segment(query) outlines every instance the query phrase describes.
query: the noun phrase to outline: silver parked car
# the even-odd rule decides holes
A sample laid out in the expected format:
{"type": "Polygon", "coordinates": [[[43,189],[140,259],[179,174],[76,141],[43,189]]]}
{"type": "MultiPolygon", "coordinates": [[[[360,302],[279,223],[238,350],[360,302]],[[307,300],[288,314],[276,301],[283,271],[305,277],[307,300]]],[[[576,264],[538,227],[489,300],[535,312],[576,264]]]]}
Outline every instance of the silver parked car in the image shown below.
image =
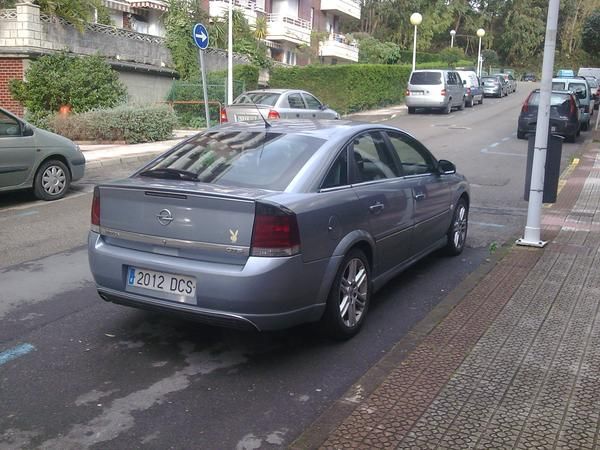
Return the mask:
{"type": "Polygon", "coordinates": [[[502,76],[498,75],[491,75],[480,78],[483,85],[484,96],[492,96],[500,98],[508,95],[508,85],[502,76]]]}
{"type": "Polygon", "coordinates": [[[403,131],[388,126],[342,121],[276,121],[269,126],[259,122],[228,124],[213,128],[190,138],[154,160],[128,178],[96,186],[92,206],[92,224],[88,242],[90,268],[103,300],[140,308],[177,313],[200,321],[218,325],[263,330],[279,329],[305,322],[322,320],[327,331],[339,338],[354,336],[364,322],[372,294],[394,276],[425,255],[444,247],[450,255],[460,254],[464,248],[468,222],[469,185],[450,162],[436,159],[421,143],[403,131]]]}
{"type": "Polygon", "coordinates": [[[447,114],[449,114],[453,108],[464,109],[466,100],[465,97],[465,89],[461,77],[457,71],[449,70],[416,70],[411,73],[405,95],[405,103],[408,108],[408,114],[414,114],[418,108],[431,109],[437,109],[447,114]]]}
{"type": "Polygon", "coordinates": [[[280,89],[265,89],[246,92],[235,99],[232,104],[224,108],[221,112],[221,122],[236,122],[262,120],[261,116],[268,120],[281,119],[339,119],[341,115],[320,102],[315,96],[308,92],[300,90],[280,89]]]}
{"type": "Polygon", "coordinates": [[[85,167],[85,158],[78,146],[68,139],[58,135],[35,127],[5,110],[0,108],[0,192],[28,188],[32,188],[37,198],[44,200],[55,200],[63,197],[69,188],[71,182],[83,178],[85,167]]]}

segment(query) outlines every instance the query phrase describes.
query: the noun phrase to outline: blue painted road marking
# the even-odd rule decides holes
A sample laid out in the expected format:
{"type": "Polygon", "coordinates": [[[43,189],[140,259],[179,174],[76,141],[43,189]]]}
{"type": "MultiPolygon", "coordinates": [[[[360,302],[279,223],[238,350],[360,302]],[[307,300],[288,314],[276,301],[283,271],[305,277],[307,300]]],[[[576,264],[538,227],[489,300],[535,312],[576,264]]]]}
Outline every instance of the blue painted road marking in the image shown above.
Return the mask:
{"type": "Polygon", "coordinates": [[[26,354],[36,349],[33,345],[26,343],[0,353],[0,366],[10,361],[26,354]]]}

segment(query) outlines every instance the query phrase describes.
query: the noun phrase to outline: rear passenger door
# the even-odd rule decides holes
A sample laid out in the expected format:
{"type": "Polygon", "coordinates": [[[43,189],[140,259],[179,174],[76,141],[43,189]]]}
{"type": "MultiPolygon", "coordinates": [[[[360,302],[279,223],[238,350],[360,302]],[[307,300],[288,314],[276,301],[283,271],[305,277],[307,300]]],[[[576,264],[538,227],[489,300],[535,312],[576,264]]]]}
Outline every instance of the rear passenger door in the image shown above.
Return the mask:
{"type": "Polygon", "coordinates": [[[359,209],[356,214],[368,216],[369,231],[376,243],[376,253],[374,273],[379,274],[385,272],[408,258],[411,253],[410,247],[413,209],[412,192],[410,187],[400,175],[399,169],[384,137],[380,131],[372,131],[359,134],[348,144],[349,149],[352,187],[359,198],[359,209]]]}
{"type": "Polygon", "coordinates": [[[282,118],[290,119],[294,119],[307,118],[307,111],[306,106],[302,97],[301,93],[298,92],[294,93],[289,93],[287,97],[287,101],[290,109],[285,110],[284,114],[280,114],[282,118]]]}
{"type": "Polygon", "coordinates": [[[414,228],[411,242],[413,247],[412,252],[416,254],[426,250],[437,241],[444,237],[450,224],[451,206],[451,195],[449,183],[447,176],[439,174],[437,167],[437,163],[429,151],[411,137],[405,134],[391,131],[387,131],[386,133],[400,163],[404,181],[404,186],[410,188],[414,212],[414,228]]]}
{"type": "Polygon", "coordinates": [[[307,106],[306,113],[308,117],[306,118],[315,119],[323,119],[327,118],[326,115],[322,109],[322,105],[320,101],[310,94],[306,93],[302,93],[302,96],[307,106]]]}

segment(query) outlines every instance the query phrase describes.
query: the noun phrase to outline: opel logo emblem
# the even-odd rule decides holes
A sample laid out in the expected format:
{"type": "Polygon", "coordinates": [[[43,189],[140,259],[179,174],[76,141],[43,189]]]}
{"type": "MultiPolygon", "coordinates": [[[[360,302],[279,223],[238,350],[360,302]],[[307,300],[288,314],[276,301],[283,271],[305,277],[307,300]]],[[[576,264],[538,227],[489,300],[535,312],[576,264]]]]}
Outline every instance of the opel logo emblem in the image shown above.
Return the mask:
{"type": "Polygon", "coordinates": [[[168,209],[162,209],[157,216],[158,220],[160,224],[165,226],[169,225],[173,220],[173,217],[171,213],[168,209]]]}

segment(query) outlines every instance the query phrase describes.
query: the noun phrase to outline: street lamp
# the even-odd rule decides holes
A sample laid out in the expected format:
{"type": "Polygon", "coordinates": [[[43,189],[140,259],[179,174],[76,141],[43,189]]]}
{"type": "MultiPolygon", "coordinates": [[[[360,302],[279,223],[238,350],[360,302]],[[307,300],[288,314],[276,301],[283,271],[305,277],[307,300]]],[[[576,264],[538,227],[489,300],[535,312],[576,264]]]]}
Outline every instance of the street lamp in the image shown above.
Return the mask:
{"type": "Polygon", "coordinates": [[[479,38],[479,48],[478,52],[477,71],[477,76],[481,77],[481,44],[482,38],[485,34],[485,30],[483,28],[479,28],[476,33],[479,38]]]}
{"type": "Polygon", "coordinates": [[[449,47],[453,48],[454,38],[456,34],[456,32],[454,29],[450,31],[451,39],[451,46],[449,47]]]}
{"type": "Polygon", "coordinates": [[[410,21],[413,26],[414,24],[414,36],[413,55],[413,59],[412,70],[414,71],[416,67],[416,54],[417,32],[417,26],[421,24],[422,20],[422,15],[418,13],[413,13],[410,17],[410,21]]]}

